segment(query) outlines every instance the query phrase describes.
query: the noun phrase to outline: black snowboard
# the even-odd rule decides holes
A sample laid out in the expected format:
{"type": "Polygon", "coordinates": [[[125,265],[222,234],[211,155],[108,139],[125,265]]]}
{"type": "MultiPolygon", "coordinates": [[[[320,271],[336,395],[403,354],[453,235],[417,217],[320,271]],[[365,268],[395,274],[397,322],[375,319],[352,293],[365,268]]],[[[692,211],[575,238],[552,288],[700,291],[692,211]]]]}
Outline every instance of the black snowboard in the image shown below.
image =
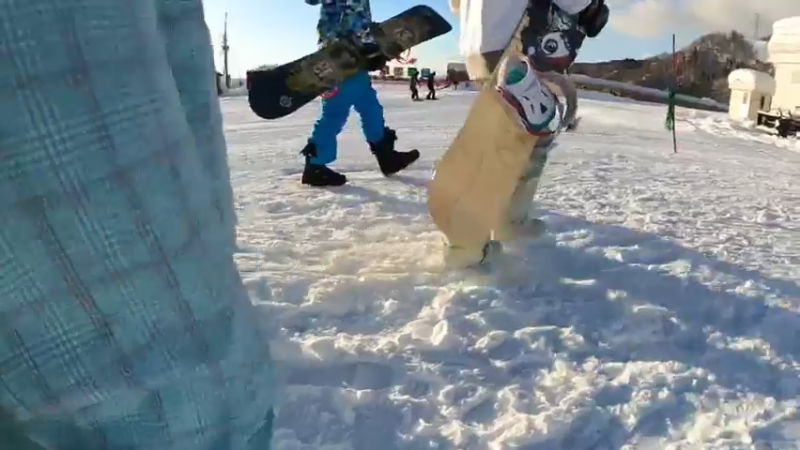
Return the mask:
{"type": "MultiPolygon", "coordinates": [[[[327,91],[333,88],[353,75],[366,69],[368,61],[360,54],[356,43],[342,40],[323,47],[314,53],[280,66],[268,69],[248,72],[249,103],[254,113],[265,119],[275,119],[287,116],[327,91]]],[[[449,32],[453,28],[443,17],[430,7],[423,5],[417,5],[381,23],[374,36],[382,53],[390,59],[394,59],[410,48],[449,32]]]]}

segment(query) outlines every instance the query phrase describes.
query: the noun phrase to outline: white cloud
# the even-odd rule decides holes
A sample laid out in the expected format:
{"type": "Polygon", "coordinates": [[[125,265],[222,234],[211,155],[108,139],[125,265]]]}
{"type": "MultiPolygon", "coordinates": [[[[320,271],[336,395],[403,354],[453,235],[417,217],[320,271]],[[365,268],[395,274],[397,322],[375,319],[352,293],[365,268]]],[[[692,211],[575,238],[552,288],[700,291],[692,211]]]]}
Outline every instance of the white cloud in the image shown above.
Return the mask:
{"type": "Polygon", "coordinates": [[[792,16],[800,16],[800,1],[796,0],[606,0],[612,11],[610,25],[617,31],[634,36],[641,37],[655,36],[665,32],[687,30],[706,32],[737,30],[749,37],[755,32],[757,13],[759,36],[771,34],[773,21],[792,16]]]}

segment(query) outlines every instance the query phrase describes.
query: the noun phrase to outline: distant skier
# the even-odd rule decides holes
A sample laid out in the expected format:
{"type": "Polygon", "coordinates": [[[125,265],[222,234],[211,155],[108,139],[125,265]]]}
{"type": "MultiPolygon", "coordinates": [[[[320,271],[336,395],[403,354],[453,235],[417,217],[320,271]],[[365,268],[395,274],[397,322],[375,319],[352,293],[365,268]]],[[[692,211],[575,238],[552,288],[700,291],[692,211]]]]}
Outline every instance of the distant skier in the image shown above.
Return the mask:
{"type": "Polygon", "coordinates": [[[317,28],[320,46],[337,39],[351,39],[361,44],[363,53],[371,61],[367,71],[361,72],[336,87],[322,99],[322,112],[315,125],[308,143],[301,152],[306,158],[302,179],[303,184],[314,186],[340,186],[347,182],[347,177],[327,167],[337,158],[337,138],[347,121],[351,108],[355,108],[361,118],[363,134],[384,175],[388,176],[403,170],[419,158],[419,151],[399,152],[395,150],[396,132],[385,125],[383,108],[372,85],[368,72],[382,69],[387,64],[387,58],[381,54],[370,32],[372,23],[369,0],[305,0],[308,5],[320,5],[320,17],[317,28]]]}
{"type": "Polygon", "coordinates": [[[409,86],[411,93],[411,97],[412,101],[420,101],[419,95],[419,91],[418,87],[419,83],[419,71],[413,71],[410,78],[409,86]]]}
{"type": "Polygon", "coordinates": [[[530,218],[528,213],[556,134],[573,121],[577,110],[577,97],[574,85],[562,75],[575,60],[585,38],[595,38],[608,22],[609,10],[603,0],[458,0],[449,0],[451,9],[461,17],[460,51],[465,56],[468,74],[481,85],[489,80],[510,40],[520,56],[511,59],[505,69],[505,75],[501,81],[503,97],[519,112],[519,123],[530,132],[541,135],[531,156],[531,161],[512,198],[509,220],[521,233],[535,235],[544,230],[541,220],[530,218]],[[521,20],[526,21],[520,33],[513,35],[521,20]]]}
{"type": "Polygon", "coordinates": [[[451,72],[449,69],[446,73],[445,78],[445,83],[446,83],[444,87],[449,87],[453,90],[457,90],[458,84],[458,80],[454,72],[451,72]]]}
{"type": "Polygon", "coordinates": [[[428,93],[426,96],[426,100],[436,100],[435,76],[436,74],[435,72],[431,72],[427,78],[427,83],[428,93]]]}

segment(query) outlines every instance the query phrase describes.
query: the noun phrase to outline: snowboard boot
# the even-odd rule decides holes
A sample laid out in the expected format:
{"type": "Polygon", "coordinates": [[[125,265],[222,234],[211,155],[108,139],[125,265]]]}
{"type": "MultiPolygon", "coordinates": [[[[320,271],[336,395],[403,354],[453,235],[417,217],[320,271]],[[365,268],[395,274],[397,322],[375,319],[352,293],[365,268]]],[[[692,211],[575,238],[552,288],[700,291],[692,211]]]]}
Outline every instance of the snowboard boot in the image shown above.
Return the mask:
{"type": "Polygon", "coordinates": [[[370,148],[378,163],[381,171],[386,176],[390,176],[401,171],[416,161],[420,155],[419,151],[415,149],[405,152],[396,151],[394,148],[397,140],[396,132],[387,127],[384,130],[384,135],[382,139],[375,143],[370,143],[370,148]]]}
{"type": "Polygon", "coordinates": [[[325,165],[318,164],[314,164],[310,161],[316,154],[316,147],[313,143],[309,141],[305,148],[301,152],[305,157],[305,165],[301,180],[302,184],[317,187],[324,187],[341,186],[346,184],[347,180],[346,176],[331,169],[325,165]]]}
{"type": "Polygon", "coordinates": [[[531,135],[542,136],[549,136],[559,131],[563,127],[564,106],[549,87],[541,82],[538,75],[527,58],[521,60],[509,62],[504,68],[504,81],[497,88],[508,104],[516,111],[519,124],[531,135]]]}

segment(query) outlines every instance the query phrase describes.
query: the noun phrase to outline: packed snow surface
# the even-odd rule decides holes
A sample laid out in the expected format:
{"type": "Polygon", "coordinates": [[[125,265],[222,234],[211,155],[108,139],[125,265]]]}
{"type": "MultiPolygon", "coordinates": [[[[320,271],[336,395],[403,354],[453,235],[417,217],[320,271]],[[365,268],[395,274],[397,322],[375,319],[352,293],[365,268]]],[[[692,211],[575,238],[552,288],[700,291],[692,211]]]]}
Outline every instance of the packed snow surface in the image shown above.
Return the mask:
{"type": "Polygon", "coordinates": [[[539,450],[706,449],[797,449],[800,445],[800,155],[797,143],[729,125],[724,115],[678,109],[678,154],[664,128],[665,107],[592,96],[582,99],[580,129],[561,137],[545,174],[535,212],[550,228],[545,238],[509,247],[498,267],[488,271],[446,271],[441,266],[442,240],[426,212],[426,185],[435,164],[457,132],[477,94],[440,91],[440,101],[411,103],[403,86],[381,88],[388,124],[398,130],[400,149],[419,148],[423,156],[412,169],[390,180],[381,176],[361,137],[355,114],[340,139],[341,155],[336,167],[352,180],[348,186],[324,190],[300,186],[301,150],[319,109],[314,104],[281,121],[263,121],[249,111],[246,96],[222,99],[240,223],[238,263],[252,297],[274,329],[272,348],[280,369],[280,397],[274,445],[278,450],[511,449],[539,450]]]}

